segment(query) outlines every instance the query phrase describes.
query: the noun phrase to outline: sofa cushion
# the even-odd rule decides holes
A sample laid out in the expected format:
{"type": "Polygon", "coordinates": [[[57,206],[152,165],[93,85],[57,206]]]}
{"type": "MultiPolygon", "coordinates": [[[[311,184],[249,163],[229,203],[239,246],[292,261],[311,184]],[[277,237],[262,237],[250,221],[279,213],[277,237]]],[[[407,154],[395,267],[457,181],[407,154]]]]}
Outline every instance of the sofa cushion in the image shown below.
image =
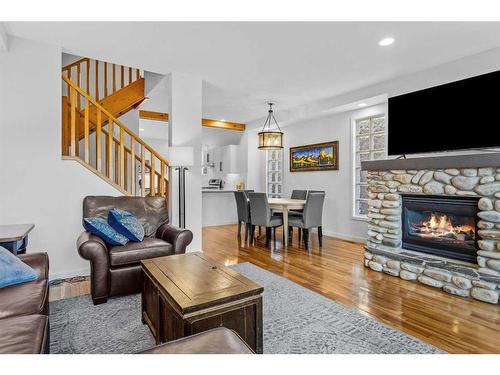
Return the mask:
{"type": "Polygon", "coordinates": [[[127,237],[119,233],[105,220],[101,218],[95,217],[89,218],[84,218],[84,226],[86,230],[99,237],[103,240],[108,244],[113,246],[122,245],[126,245],[129,241],[127,237]]]}
{"type": "Polygon", "coordinates": [[[37,280],[27,283],[15,285],[0,289],[0,319],[14,316],[36,314],[46,314],[46,310],[48,294],[48,285],[47,280],[37,280]]]}
{"type": "Polygon", "coordinates": [[[37,279],[37,274],[31,267],[24,263],[18,258],[13,254],[4,248],[0,248],[0,289],[9,286],[28,282],[33,281],[37,279]]]}
{"type": "Polygon", "coordinates": [[[224,327],[220,327],[203,332],[157,346],[143,352],[141,354],[253,354],[252,349],[233,331],[224,327]]]}
{"type": "Polygon", "coordinates": [[[100,217],[107,220],[109,211],[114,208],[125,210],[136,216],[144,228],[145,232],[145,237],[151,237],[155,235],[157,229],[163,224],[168,223],[168,208],[166,198],[157,196],[153,197],[135,197],[121,196],[117,197],[105,196],[87,196],[83,202],[83,217],[100,217]]]}
{"type": "Polygon", "coordinates": [[[44,315],[29,315],[25,316],[13,317],[0,320],[0,354],[37,354],[44,353],[46,349],[46,345],[48,338],[48,317],[44,315]]]}
{"type": "Polygon", "coordinates": [[[128,238],[130,241],[139,242],[143,240],[145,232],[143,227],[136,217],[132,214],[130,212],[118,209],[113,209],[109,211],[108,218],[108,222],[114,230],[128,238]]]}
{"type": "Polygon", "coordinates": [[[174,246],[163,240],[155,238],[146,238],[140,242],[131,242],[124,246],[114,246],[109,248],[110,266],[119,266],[139,263],[141,260],[170,255],[174,253],[174,246]]]}

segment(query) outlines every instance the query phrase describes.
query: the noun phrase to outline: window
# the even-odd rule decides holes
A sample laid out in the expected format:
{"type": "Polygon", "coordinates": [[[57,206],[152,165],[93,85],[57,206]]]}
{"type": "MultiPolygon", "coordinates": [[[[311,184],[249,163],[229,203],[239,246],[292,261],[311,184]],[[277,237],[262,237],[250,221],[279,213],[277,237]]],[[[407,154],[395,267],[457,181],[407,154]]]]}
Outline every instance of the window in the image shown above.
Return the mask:
{"type": "Polygon", "coordinates": [[[282,182],[283,150],[266,150],[266,173],[267,191],[268,197],[273,198],[280,198],[282,195],[282,182]]]}
{"type": "Polygon", "coordinates": [[[386,128],[385,115],[378,115],[366,118],[356,119],[353,124],[353,129],[354,171],[354,185],[353,216],[356,218],[366,218],[368,207],[368,195],[367,172],[361,170],[361,161],[384,159],[386,158],[386,128]]]}

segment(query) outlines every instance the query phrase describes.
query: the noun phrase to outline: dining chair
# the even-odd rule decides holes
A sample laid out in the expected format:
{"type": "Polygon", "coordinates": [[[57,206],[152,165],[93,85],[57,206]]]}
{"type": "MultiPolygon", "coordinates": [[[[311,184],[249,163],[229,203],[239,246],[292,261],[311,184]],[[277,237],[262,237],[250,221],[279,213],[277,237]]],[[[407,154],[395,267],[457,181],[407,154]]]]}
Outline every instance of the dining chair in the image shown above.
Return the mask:
{"type": "Polygon", "coordinates": [[[292,190],[291,197],[291,199],[294,199],[305,200],[307,196],[307,190],[292,190]]]}
{"type": "Polygon", "coordinates": [[[241,224],[244,223],[245,225],[245,241],[247,241],[251,226],[250,211],[250,207],[246,191],[236,191],[234,192],[236,203],[237,208],[238,224],[238,231],[237,236],[239,240],[241,237],[241,224]]]}
{"type": "Polygon", "coordinates": [[[266,248],[269,244],[272,232],[275,242],[276,240],[276,228],[283,225],[283,216],[272,215],[266,193],[249,193],[251,225],[251,240],[254,244],[254,234],[256,226],[262,226],[266,227],[266,248]]]}
{"type": "MultiPolygon", "coordinates": [[[[252,189],[253,190],[242,190],[244,193],[245,191],[247,203],[249,204],[248,192],[249,193],[256,191],[252,189]]],[[[261,236],[261,226],[259,226],[258,229],[258,235],[261,236]]],[[[250,233],[251,226],[250,222],[249,225],[249,231],[250,233]]]]}
{"type": "Polygon", "coordinates": [[[289,215],[288,225],[290,226],[299,228],[299,234],[302,229],[304,236],[305,249],[309,249],[309,231],[313,228],[318,228],[318,236],[319,246],[322,247],[322,219],[323,207],[325,196],[325,192],[308,192],[302,216],[289,215]]]}
{"type": "MultiPolygon", "coordinates": [[[[297,190],[293,189],[291,195],[290,199],[306,200],[307,194],[307,190],[297,190]]],[[[290,210],[289,213],[290,215],[301,216],[303,212],[303,209],[297,209],[295,210],[290,210]]],[[[293,227],[289,226],[289,238],[293,238],[293,227]]],[[[301,240],[301,231],[299,228],[299,235],[298,233],[299,239],[299,243],[301,240]]]]}
{"type": "Polygon", "coordinates": [[[311,193],[321,193],[325,194],[325,191],[323,190],[308,190],[308,194],[311,193]]]}

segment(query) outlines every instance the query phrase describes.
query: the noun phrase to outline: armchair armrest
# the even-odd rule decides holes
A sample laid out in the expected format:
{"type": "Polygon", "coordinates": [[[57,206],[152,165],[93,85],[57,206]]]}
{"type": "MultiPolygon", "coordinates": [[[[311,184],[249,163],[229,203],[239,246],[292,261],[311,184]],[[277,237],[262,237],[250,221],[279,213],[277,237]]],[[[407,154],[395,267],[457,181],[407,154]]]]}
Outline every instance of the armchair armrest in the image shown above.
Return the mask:
{"type": "Polygon", "coordinates": [[[170,224],[162,224],[158,229],[156,233],[156,238],[162,239],[167,242],[168,242],[174,246],[174,254],[181,254],[185,253],[187,247],[191,242],[193,238],[193,234],[190,230],[178,228],[170,224]]]}
{"type": "Polygon", "coordinates": [[[87,231],[81,233],[77,240],[77,247],[79,255],[83,258],[90,261],[99,259],[103,257],[107,263],[107,246],[105,242],[100,238],[94,235],[87,231]]]}
{"type": "Polygon", "coordinates": [[[78,252],[81,257],[90,261],[91,271],[91,293],[94,304],[105,302],[109,293],[109,259],[107,246],[102,239],[86,231],[80,235],[77,241],[77,246],[78,252]]]}
{"type": "Polygon", "coordinates": [[[48,279],[49,275],[49,259],[47,253],[33,253],[29,254],[22,254],[18,255],[18,258],[33,269],[36,273],[39,280],[44,280],[48,279]]]}

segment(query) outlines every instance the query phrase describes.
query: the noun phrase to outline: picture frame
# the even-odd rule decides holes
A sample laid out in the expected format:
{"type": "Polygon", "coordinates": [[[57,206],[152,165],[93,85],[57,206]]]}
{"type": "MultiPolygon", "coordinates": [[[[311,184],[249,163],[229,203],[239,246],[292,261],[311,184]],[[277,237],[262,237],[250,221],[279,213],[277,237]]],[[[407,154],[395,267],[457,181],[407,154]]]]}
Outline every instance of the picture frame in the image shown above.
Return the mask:
{"type": "Polygon", "coordinates": [[[332,141],[330,142],[312,144],[290,148],[289,153],[289,160],[290,172],[322,171],[327,170],[339,170],[339,160],[338,156],[339,152],[339,141],[332,141]]]}

